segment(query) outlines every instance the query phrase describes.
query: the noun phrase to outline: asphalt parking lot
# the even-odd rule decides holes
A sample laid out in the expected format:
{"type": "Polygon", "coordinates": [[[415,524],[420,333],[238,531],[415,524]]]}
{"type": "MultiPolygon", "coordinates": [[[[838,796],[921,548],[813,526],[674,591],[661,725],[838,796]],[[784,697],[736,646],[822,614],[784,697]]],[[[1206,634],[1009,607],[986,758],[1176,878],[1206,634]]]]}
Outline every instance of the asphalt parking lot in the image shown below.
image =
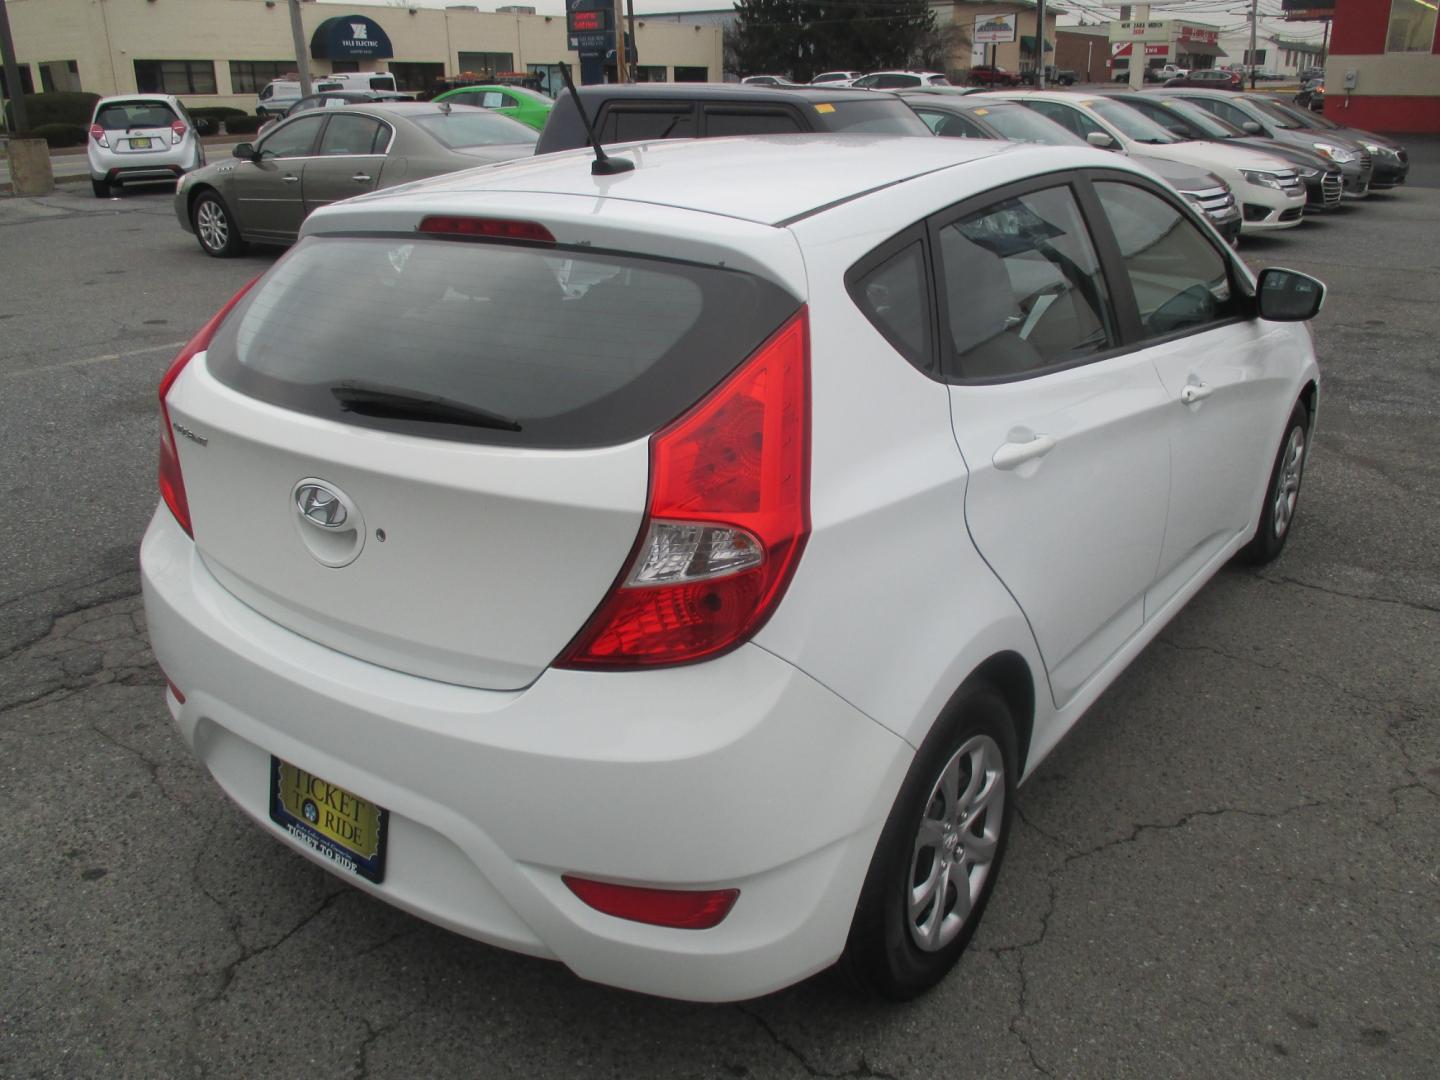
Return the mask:
{"type": "Polygon", "coordinates": [[[211,261],[177,225],[163,190],[99,202],[76,186],[42,199],[0,199],[0,461],[0,837],[0,1077],[308,1076],[742,1077],[1123,1076],[1434,1077],[1440,1050],[1440,545],[1440,161],[1433,145],[1416,156],[1415,184],[1241,249],[1254,265],[1285,265],[1322,277],[1332,290],[1314,329],[1326,382],[1297,530],[1284,557],[1262,573],[1228,569],[1210,584],[1101,700],[1019,794],[1020,823],[988,915],[956,972],[927,998],[903,1007],[856,1000],[825,977],[741,1006],[691,1006],[583,984],[561,967],[477,945],[376,902],[262,835],[231,807],[173,734],[144,632],[134,560],[155,501],[156,384],[183,339],[275,255],[211,261]]]}

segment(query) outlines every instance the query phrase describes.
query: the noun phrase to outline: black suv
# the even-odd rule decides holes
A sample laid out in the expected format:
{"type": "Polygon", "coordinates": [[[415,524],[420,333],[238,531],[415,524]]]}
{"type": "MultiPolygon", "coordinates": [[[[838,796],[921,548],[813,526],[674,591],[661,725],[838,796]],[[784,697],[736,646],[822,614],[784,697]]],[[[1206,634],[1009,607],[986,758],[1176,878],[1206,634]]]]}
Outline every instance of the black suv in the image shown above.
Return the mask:
{"type": "MultiPolygon", "coordinates": [[[[835,131],[929,136],[929,128],[901,99],[889,93],[841,88],[777,89],[753,84],[594,84],[576,88],[602,144],[659,139],[835,131]]],[[[589,143],[573,97],[568,90],[559,95],[536,145],[536,154],[581,148],[589,143]]]]}

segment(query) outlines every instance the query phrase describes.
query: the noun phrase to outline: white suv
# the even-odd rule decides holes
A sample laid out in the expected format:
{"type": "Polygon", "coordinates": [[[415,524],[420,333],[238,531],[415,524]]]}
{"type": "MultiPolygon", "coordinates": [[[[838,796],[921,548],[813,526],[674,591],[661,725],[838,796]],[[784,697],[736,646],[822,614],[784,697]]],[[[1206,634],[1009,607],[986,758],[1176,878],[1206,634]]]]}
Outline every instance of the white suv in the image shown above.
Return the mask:
{"type": "Polygon", "coordinates": [[[583,152],[449,175],[322,208],[308,218],[299,243],[198,332],[162,381],[159,505],[140,552],[149,631],[177,728],[225,792],[271,835],[373,895],[464,935],[566,964],[583,977],[654,994],[715,1001],[762,995],[837,962],[883,995],[912,997],[942,977],[962,951],[996,882],[1020,782],[1210,575],[1234,556],[1273,559],[1290,533],[1319,387],[1308,319],[1324,286],[1290,270],[1252,275],[1179,194],[1129,161],[1088,148],[835,134],[630,145],[634,171],[596,176],[583,152]]]}
{"type": "Polygon", "coordinates": [[[93,192],[97,197],[108,198],[113,185],[134,182],[171,181],[205,164],[204,150],[194,123],[178,98],[171,95],[132,94],[103,98],[97,102],[87,141],[87,153],[93,192]]]}

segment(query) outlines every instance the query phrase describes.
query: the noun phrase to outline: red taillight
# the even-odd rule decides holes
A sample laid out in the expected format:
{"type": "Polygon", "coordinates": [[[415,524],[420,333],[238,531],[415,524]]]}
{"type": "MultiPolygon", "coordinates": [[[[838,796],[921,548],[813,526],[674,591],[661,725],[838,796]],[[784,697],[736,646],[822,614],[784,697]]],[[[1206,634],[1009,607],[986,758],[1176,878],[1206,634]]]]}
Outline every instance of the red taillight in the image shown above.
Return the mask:
{"type": "Polygon", "coordinates": [[[170,389],[193,357],[207,348],[217,329],[227,314],[259,279],[259,275],[242,287],[187,343],[170,366],[160,383],[158,392],[161,418],[158,479],[162,498],[183,529],[193,537],[193,531],[184,483],[179,461],[174,428],[169,416],[166,399],[170,389]]]}
{"type": "Polygon", "coordinates": [[[105,130],[97,123],[92,123],[89,130],[89,134],[100,146],[108,148],[109,145],[105,130]]]}
{"type": "Polygon", "coordinates": [[[187,131],[187,125],[181,120],[175,119],[170,126],[172,133],[172,145],[180,143],[187,131]]]}
{"type": "Polygon", "coordinates": [[[555,666],[574,668],[630,668],[696,661],[735,647],[757,631],[778,605],[808,537],[809,405],[808,313],[803,307],[724,383],[651,441],[650,506],[638,548],[626,571],[555,666]]]}
{"type": "Polygon", "coordinates": [[[501,219],[433,215],[423,218],[418,227],[418,231],[431,234],[468,236],[498,239],[531,241],[554,244],[556,240],[549,230],[539,223],[501,219]]]}
{"type": "Polygon", "coordinates": [[[590,880],[572,875],[563,875],[563,880],[573,893],[592,908],[616,917],[649,924],[681,929],[710,929],[726,918],[739,895],[738,889],[695,891],[672,890],[621,885],[590,880]]]}

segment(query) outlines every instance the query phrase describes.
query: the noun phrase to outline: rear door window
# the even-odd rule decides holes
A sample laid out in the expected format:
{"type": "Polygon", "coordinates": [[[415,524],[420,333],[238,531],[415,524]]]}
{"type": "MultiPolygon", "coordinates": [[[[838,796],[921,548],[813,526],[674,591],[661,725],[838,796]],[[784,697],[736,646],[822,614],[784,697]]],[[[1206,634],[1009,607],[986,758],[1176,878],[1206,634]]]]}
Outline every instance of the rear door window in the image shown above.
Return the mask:
{"type": "Polygon", "coordinates": [[[423,436],[520,446],[575,447],[619,444],[647,435],[679,415],[739,364],[799,306],[799,301],[772,283],[735,271],[648,258],[437,239],[320,236],[304,240],[287,254],[226,320],[209,350],[208,363],[218,379],[241,392],[285,408],[346,423],[423,436]],[[431,401],[506,418],[518,431],[417,418],[395,410],[356,404],[355,394],[431,401]]]}
{"type": "Polygon", "coordinates": [[[705,111],[705,133],[707,137],[771,134],[791,134],[807,130],[789,111],[781,109],[707,107],[705,111]]]}
{"type": "Polygon", "coordinates": [[[374,147],[383,125],[376,119],[355,114],[337,114],[332,116],[322,138],[319,152],[321,156],[336,156],[369,155],[376,152],[374,147]]]}
{"type": "Polygon", "coordinates": [[[600,136],[602,143],[606,143],[673,138],[693,138],[697,134],[694,106],[689,102],[672,104],[609,106],[600,124],[600,136]]]}

